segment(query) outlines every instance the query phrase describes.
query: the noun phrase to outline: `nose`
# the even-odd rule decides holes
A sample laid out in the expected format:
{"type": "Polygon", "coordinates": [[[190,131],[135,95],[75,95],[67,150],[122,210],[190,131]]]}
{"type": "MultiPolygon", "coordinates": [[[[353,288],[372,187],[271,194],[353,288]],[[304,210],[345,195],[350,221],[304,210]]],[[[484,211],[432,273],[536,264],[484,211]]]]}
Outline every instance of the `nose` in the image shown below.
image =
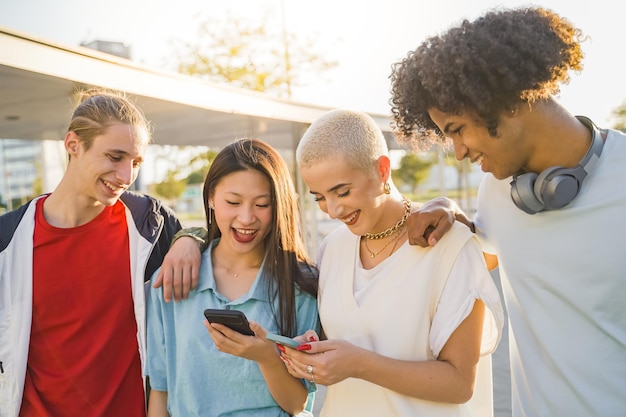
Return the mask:
{"type": "Polygon", "coordinates": [[[455,153],[455,158],[459,161],[461,161],[467,157],[469,153],[469,149],[459,140],[453,140],[454,151],[455,153]]]}
{"type": "Polygon", "coordinates": [[[138,174],[138,169],[140,168],[134,166],[132,161],[128,163],[122,163],[118,164],[116,172],[116,177],[119,182],[124,185],[129,185],[133,183],[136,178],[138,174]]]}
{"type": "Polygon", "coordinates": [[[326,200],[326,210],[324,210],[332,219],[336,219],[339,218],[342,212],[342,205],[334,199],[329,199],[331,200],[326,200]]]}
{"type": "Polygon", "coordinates": [[[245,225],[253,223],[255,221],[256,217],[253,206],[247,205],[242,204],[239,209],[237,213],[237,217],[240,222],[245,225]]]}

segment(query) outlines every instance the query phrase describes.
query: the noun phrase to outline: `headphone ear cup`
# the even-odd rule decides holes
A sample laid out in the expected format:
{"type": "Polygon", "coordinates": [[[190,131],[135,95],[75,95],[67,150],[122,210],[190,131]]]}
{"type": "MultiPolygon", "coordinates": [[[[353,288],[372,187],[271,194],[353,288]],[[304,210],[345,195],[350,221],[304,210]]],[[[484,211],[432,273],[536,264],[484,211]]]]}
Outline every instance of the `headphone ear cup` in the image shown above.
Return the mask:
{"type": "Polygon", "coordinates": [[[533,187],[533,192],[536,197],[541,203],[545,205],[544,193],[548,194],[547,195],[548,199],[550,199],[547,190],[547,184],[550,180],[549,177],[554,177],[558,171],[560,167],[550,167],[541,172],[536,178],[533,187]]]}
{"type": "Polygon", "coordinates": [[[546,209],[558,209],[567,205],[575,198],[579,191],[580,187],[580,182],[578,176],[580,170],[557,167],[552,167],[542,172],[535,181],[534,192],[538,199],[544,204],[546,209]]]}
{"type": "Polygon", "coordinates": [[[525,173],[518,176],[511,182],[511,196],[516,206],[527,213],[532,214],[542,211],[545,207],[544,203],[538,199],[534,192],[534,185],[538,176],[534,173],[525,173]]]}

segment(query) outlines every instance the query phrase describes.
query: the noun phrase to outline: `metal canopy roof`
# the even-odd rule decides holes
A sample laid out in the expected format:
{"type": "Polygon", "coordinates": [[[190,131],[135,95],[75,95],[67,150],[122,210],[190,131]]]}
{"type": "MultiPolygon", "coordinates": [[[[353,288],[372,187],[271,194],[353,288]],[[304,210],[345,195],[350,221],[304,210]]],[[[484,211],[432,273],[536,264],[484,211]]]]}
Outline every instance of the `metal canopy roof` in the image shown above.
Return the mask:
{"type": "MultiPolygon", "coordinates": [[[[153,140],[155,144],[222,146],[240,137],[255,136],[280,149],[294,149],[299,138],[309,124],[330,108],[271,98],[259,93],[212,84],[205,81],[181,75],[165,73],[143,67],[128,60],[82,47],[63,46],[0,27],[0,138],[45,140],[64,138],[73,107],[72,96],[77,89],[98,86],[127,92],[143,110],[153,126],[153,140]]],[[[389,147],[396,147],[390,132],[388,115],[372,115],[388,138],[389,147]]]]}

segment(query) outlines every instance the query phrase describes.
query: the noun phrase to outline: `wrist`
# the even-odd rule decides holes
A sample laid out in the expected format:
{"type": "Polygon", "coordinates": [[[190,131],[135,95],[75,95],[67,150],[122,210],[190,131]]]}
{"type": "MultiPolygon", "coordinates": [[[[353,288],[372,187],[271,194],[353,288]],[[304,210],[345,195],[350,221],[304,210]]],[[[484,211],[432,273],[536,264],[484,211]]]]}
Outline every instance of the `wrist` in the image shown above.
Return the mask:
{"type": "Polygon", "coordinates": [[[200,251],[205,250],[208,246],[208,232],[205,228],[201,227],[188,227],[180,230],[174,235],[171,242],[170,247],[179,239],[183,237],[189,237],[195,240],[198,244],[200,251]]]}

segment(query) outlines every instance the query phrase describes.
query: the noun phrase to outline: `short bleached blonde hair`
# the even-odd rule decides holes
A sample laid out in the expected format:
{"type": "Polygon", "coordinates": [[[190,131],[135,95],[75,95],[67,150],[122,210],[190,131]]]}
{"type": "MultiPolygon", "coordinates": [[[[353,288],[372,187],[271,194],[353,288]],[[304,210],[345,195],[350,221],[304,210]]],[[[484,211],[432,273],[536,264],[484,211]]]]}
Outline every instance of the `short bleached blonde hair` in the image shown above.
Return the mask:
{"type": "Polygon", "coordinates": [[[301,139],[296,150],[296,161],[300,168],[307,167],[341,153],[352,167],[372,175],[375,174],[376,162],[381,155],[389,156],[388,147],[382,131],[370,115],[362,112],[339,109],[335,109],[326,113],[311,124],[301,139]]]}

